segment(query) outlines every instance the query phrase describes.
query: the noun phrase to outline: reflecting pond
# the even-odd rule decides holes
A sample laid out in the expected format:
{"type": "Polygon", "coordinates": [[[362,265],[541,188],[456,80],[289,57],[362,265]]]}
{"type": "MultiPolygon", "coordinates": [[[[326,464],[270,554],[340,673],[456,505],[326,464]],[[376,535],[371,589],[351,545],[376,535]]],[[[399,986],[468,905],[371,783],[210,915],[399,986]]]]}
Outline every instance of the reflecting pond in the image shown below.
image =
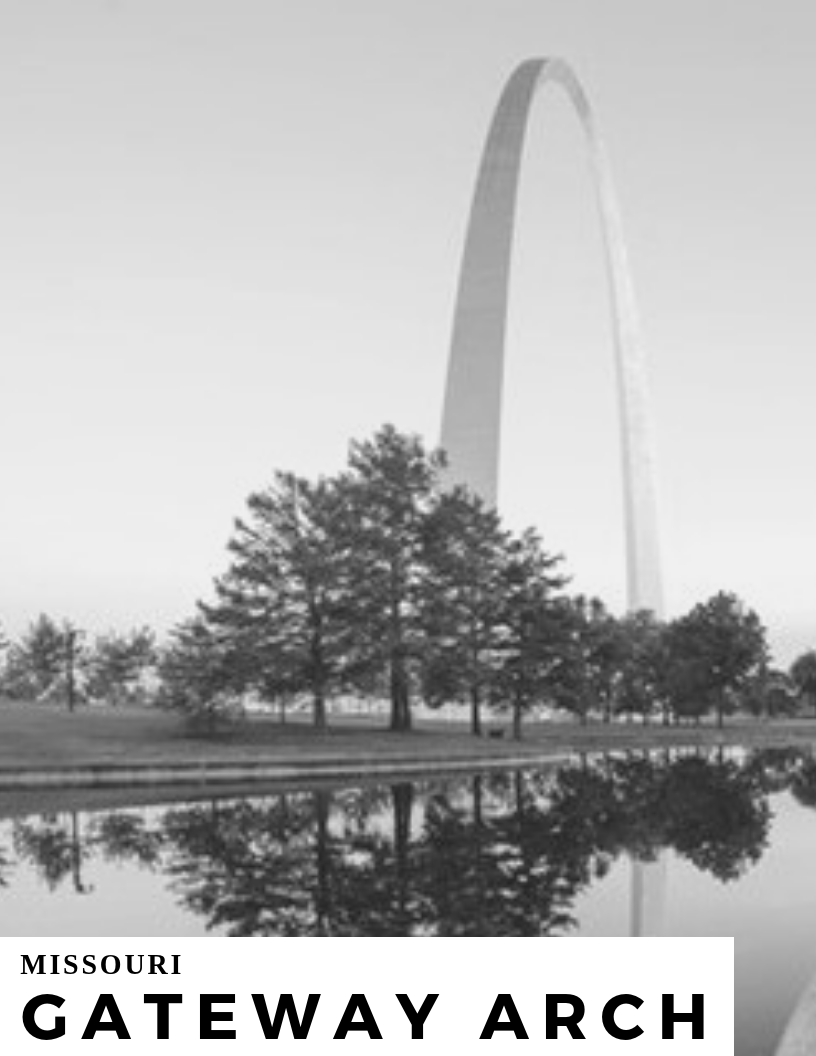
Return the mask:
{"type": "Polygon", "coordinates": [[[0,933],[4,935],[599,935],[640,934],[736,936],[737,1056],[769,1055],[816,967],[816,760],[798,752],[777,750],[737,755],[692,752],[578,758],[568,765],[385,784],[221,796],[181,803],[9,816],[0,821],[0,933]]]}

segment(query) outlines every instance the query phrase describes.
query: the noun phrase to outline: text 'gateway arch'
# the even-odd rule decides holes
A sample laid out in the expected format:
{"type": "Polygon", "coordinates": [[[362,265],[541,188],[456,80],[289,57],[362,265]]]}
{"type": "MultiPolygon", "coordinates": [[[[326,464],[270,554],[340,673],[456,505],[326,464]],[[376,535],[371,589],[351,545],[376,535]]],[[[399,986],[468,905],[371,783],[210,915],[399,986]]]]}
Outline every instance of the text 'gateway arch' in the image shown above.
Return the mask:
{"type": "Polygon", "coordinates": [[[508,285],[520,164],[530,107],[537,88],[552,81],[568,94],[585,131],[603,231],[607,271],[611,294],[623,470],[627,569],[628,608],[662,612],[662,588],[645,373],[638,338],[637,315],[617,203],[609,165],[587,98],[572,69],[561,60],[533,59],[522,63],[508,80],[495,111],[483,153],[471,210],[458,289],[444,406],[441,442],[449,457],[448,480],[466,485],[493,507],[497,500],[503,368],[508,285]]]}

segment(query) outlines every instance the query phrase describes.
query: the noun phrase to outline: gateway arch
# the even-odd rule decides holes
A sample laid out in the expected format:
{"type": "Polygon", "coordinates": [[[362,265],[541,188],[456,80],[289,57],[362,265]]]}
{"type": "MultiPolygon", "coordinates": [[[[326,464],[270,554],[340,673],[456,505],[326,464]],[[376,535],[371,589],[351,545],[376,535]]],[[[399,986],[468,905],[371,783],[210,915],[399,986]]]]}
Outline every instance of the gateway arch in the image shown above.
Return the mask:
{"type": "Polygon", "coordinates": [[[628,607],[632,610],[649,609],[661,616],[663,600],[645,372],[638,336],[637,314],[619,213],[610,168],[587,96],[570,67],[563,60],[538,58],[523,62],[508,79],[496,108],[482,156],[469,221],[459,281],[443,412],[441,445],[448,455],[447,482],[466,485],[493,507],[497,502],[504,353],[508,290],[520,166],[529,113],[536,91],[551,82],[566,92],[584,129],[602,226],[611,301],[623,473],[628,607]]]}

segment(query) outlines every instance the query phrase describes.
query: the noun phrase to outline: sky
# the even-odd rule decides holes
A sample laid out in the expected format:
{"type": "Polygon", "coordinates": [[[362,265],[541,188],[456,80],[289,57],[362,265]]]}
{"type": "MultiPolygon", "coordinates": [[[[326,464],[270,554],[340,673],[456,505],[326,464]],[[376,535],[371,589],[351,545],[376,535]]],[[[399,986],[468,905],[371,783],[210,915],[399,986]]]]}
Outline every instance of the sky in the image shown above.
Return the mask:
{"type": "MultiPolygon", "coordinates": [[[[342,0],[0,0],[0,481],[0,624],[13,637],[42,611],[97,631],[148,623],[162,631],[189,614],[227,564],[226,542],[250,492],[263,487],[279,467],[314,476],[340,468],[350,439],[367,437],[385,421],[437,443],[458,266],[477,164],[493,107],[513,67],[532,56],[563,56],[573,65],[591,98],[613,166],[639,304],[652,393],[668,612],[673,616],[720,589],[733,590],[761,614],[780,663],[816,643],[816,491],[814,487],[816,359],[816,136],[816,8],[796,0],[342,0]]],[[[537,526],[548,551],[562,553],[574,589],[602,596],[618,612],[624,604],[623,530],[609,312],[601,238],[581,131],[565,99],[547,90],[532,113],[520,193],[508,332],[500,508],[513,527],[537,526]]]]}

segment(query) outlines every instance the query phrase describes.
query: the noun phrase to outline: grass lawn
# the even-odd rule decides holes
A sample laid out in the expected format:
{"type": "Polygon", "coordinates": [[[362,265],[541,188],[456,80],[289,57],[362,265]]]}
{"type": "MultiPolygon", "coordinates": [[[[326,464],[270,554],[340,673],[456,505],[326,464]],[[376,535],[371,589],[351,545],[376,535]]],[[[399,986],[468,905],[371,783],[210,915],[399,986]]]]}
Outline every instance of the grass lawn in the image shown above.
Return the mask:
{"type": "Polygon", "coordinates": [[[539,756],[566,752],[638,749],[676,745],[742,744],[748,746],[816,745],[816,720],[783,720],[771,722],[733,719],[720,731],[712,724],[679,728],[625,723],[580,725],[569,721],[527,723],[523,742],[512,741],[508,730],[502,738],[471,736],[465,724],[425,720],[409,733],[392,733],[381,720],[342,716],[332,719],[330,728],[321,734],[302,721],[281,724],[275,717],[254,716],[230,730],[211,737],[192,734],[181,716],[150,709],[79,708],[74,714],[47,705],[0,703],[0,767],[5,770],[112,764],[269,761],[318,767],[326,761],[358,762],[415,759],[436,763],[444,760],[526,755],[539,756]]]}

